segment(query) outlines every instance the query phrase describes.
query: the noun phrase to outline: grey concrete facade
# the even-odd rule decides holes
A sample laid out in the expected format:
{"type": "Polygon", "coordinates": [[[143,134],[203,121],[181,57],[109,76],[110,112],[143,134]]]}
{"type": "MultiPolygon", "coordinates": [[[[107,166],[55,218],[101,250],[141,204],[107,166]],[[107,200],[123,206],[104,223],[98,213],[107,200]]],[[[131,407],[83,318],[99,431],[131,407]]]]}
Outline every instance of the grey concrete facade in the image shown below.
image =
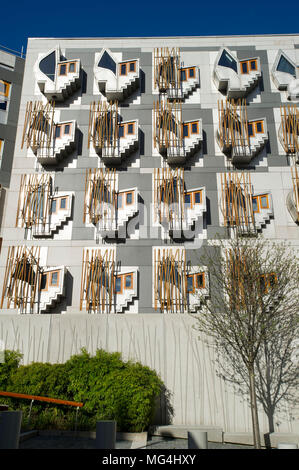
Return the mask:
{"type": "MultiPolygon", "coordinates": [[[[171,248],[182,247],[186,249],[186,262],[190,269],[198,267],[203,247],[218,234],[227,239],[228,232],[221,222],[219,174],[237,170],[220,149],[216,140],[218,101],[226,97],[216,89],[213,79],[213,70],[218,52],[222,46],[233,52],[239,61],[254,57],[259,57],[262,75],[257,85],[246,97],[248,119],[266,119],[268,139],[264,149],[247,164],[238,169],[250,172],[255,194],[267,191],[271,194],[274,214],[261,229],[263,236],[275,240],[287,240],[299,248],[298,226],[293,220],[286,206],[286,199],[292,188],[292,178],[289,160],[282,148],[278,138],[280,119],[279,108],[287,103],[286,92],[278,90],[271,77],[271,70],[279,50],[283,50],[295,63],[299,65],[299,35],[266,36],[167,38],[93,38],[88,39],[34,38],[28,40],[28,45],[10,187],[5,202],[2,230],[3,245],[0,257],[0,290],[1,294],[9,246],[41,246],[44,266],[66,266],[65,295],[46,315],[20,315],[18,309],[4,307],[0,312],[0,337],[8,348],[20,348],[24,353],[26,362],[37,360],[56,362],[64,360],[84,346],[93,351],[98,347],[121,351],[130,358],[137,359],[157,369],[173,395],[176,424],[198,424],[220,426],[228,432],[250,431],[250,419],[247,405],[222,383],[218,382],[210,359],[204,360],[209,353],[202,343],[198,346],[192,334],[191,318],[174,314],[172,318],[163,319],[166,314],[155,310],[153,299],[153,251],[155,247],[171,248]],[[196,239],[174,241],[170,239],[163,240],[161,228],[152,226],[153,170],[169,166],[153,147],[153,104],[160,97],[153,87],[153,54],[156,47],[179,47],[183,66],[198,66],[200,71],[200,86],[184,99],[182,105],[183,121],[202,119],[203,141],[200,149],[183,164],[186,191],[204,186],[206,197],[206,209],[201,218],[196,239]],[[138,59],[140,66],[140,86],[135,92],[119,104],[119,113],[124,121],[139,119],[139,149],[125,158],[116,170],[119,190],[137,187],[139,194],[139,210],[128,223],[126,236],[118,239],[98,240],[93,227],[83,222],[86,168],[104,168],[101,158],[92,154],[88,144],[89,108],[91,102],[99,100],[101,95],[96,88],[94,73],[95,55],[106,48],[122,61],[138,59]],[[26,106],[28,101],[46,100],[37,84],[36,76],[33,72],[40,57],[58,46],[67,61],[80,59],[82,72],[81,87],[62,103],[56,101],[55,110],[58,122],[76,120],[78,131],[78,148],[52,168],[42,167],[26,147],[21,148],[26,106]],[[116,262],[119,266],[138,269],[138,294],[123,311],[122,315],[101,315],[98,319],[80,308],[80,298],[83,248],[116,247],[116,262]],[[35,238],[28,236],[23,228],[15,226],[21,174],[43,174],[48,172],[54,176],[55,188],[62,192],[74,192],[71,218],[50,238],[35,238]],[[186,348],[177,355],[178,360],[171,370],[171,381],[167,373],[173,358],[167,348],[175,350],[181,345],[186,348]],[[162,321],[164,335],[171,335],[160,343],[155,343],[162,321]],[[227,402],[222,413],[219,407],[219,398],[227,402]],[[145,356],[149,343],[151,359],[145,356]],[[183,390],[184,383],[188,378],[190,386],[183,390]],[[211,387],[202,384],[205,379],[211,382],[211,387]],[[196,373],[188,362],[191,356],[196,373]],[[184,332],[181,339],[179,324],[184,332]],[[156,360],[164,364],[157,366],[156,360]],[[179,370],[181,375],[176,379],[179,370]]],[[[294,432],[298,423],[289,416],[283,422],[285,432],[294,432]]],[[[266,420],[262,417],[263,426],[266,431],[266,420]]]]}

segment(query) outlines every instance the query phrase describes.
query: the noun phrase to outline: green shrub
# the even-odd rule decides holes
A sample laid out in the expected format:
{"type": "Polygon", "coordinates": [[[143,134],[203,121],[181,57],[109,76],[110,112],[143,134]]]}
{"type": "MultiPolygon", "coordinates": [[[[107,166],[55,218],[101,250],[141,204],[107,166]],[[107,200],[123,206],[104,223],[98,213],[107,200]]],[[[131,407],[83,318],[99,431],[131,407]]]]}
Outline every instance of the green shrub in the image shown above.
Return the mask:
{"type": "MultiPolygon", "coordinates": [[[[156,399],[161,392],[162,383],[155,371],[138,363],[128,362],[123,362],[119,353],[109,353],[103,350],[97,350],[93,357],[83,349],[80,354],[73,356],[64,364],[35,363],[24,366],[13,363],[13,356],[10,356],[10,369],[7,365],[5,373],[1,379],[6,390],[19,393],[83,402],[85,406],[79,411],[77,424],[78,429],[95,429],[96,421],[103,419],[113,419],[117,421],[118,430],[139,432],[144,430],[149,426],[155,410],[156,399]]],[[[76,417],[76,410],[70,407],[35,401],[31,411],[30,423],[28,417],[30,401],[12,399],[7,401],[11,407],[24,410],[23,428],[50,429],[74,429],[76,417]]]]}
{"type": "Polygon", "coordinates": [[[11,376],[18,368],[21,360],[23,356],[20,352],[16,351],[5,350],[4,353],[4,362],[0,362],[0,390],[2,391],[6,391],[8,386],[10,382],[11,376]]]}

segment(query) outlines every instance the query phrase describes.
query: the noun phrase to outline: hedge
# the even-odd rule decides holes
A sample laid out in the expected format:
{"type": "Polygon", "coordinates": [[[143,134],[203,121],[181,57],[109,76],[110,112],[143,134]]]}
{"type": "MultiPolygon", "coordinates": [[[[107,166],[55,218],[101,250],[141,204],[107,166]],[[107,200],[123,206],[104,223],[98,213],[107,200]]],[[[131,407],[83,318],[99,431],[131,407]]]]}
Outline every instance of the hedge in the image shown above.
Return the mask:
{"type": "MultiPolygon", "coordinates": [[[[131,361],[125,362],[121,359],[120,353],[109,353],[99,348],[93,357],[83,348],[80,354],[73,356],[63,364],[35,363],[26,366],[20,365],[22,354],[12,351],[5,351],[5,362],[0,365],[0,390],[26,394],[44,396],[66,400],[83,402],[84,406],[79,410],[77,428],[94,430],[96,421],[101,420],[113,419],[117,421],[118,431],[139,432],[147,429],[152,420],[155,410],[157,399],[161,393],[163,384],[156,372],[145,366],[131,361]]],[[[12,409],[23,409],[23,429],[74,429],[76,410],[70,407],[50,404],[43,402],[34,402],[29,423],[28,414],[30,401],[21,399],[1,399],[2,403],[8,403],[12,409]]]]}

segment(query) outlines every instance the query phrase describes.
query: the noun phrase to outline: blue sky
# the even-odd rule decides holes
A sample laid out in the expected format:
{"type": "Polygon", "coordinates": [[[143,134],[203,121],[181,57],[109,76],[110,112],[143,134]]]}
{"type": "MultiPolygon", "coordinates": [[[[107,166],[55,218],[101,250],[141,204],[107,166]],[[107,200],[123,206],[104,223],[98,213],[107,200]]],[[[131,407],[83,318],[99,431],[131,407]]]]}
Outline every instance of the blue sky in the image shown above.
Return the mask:
{"type": "Polygon", "coordinates": [[[74,0],[54,1],[44,1],[45,8],[41,0],[12,0],[3,2],[0,9],[1,15],[0,44],[20,52],[22,45],[26,47],[28,37],[108,37],[115,36],[119,37],[152,36],[199,36],[214,35],[267,34],[299,33],[299,1],[291,0],[280,9],[278,2],[266,0],[255,2],[249,1],[245,2],[235,1],[221,2],[217,0],[195,1],[164,0],[147,2],[132,0],[120,0],[90,2],[74,0]]]}

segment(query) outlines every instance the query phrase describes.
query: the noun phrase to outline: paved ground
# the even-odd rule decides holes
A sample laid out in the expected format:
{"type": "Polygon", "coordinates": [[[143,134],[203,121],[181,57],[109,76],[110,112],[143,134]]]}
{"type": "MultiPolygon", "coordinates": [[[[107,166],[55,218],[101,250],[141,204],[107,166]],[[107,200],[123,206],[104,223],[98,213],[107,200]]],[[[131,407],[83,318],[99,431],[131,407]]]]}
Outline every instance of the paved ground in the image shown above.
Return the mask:
{"type": "MultiPolygon", "coordinates": [[[[64,437],[66,436],[57,437],[41,435],[42,436],[37,436],[20,443],[20,449],[95,449],[95,439],[86,438],[64,437]]],[[[188,449],[188,444],[187,439],[180,439],[166,438],[155,436],[153,436],[148,439],[147,446],[143,449],[188,449]]],[[[221,444],[208,442],[208,449],[252,449],[252,447],[232,444],[221,444]]],[[[130,441],[116,441],[116,449],[130,449],[132,444],[130,441]]]]}

